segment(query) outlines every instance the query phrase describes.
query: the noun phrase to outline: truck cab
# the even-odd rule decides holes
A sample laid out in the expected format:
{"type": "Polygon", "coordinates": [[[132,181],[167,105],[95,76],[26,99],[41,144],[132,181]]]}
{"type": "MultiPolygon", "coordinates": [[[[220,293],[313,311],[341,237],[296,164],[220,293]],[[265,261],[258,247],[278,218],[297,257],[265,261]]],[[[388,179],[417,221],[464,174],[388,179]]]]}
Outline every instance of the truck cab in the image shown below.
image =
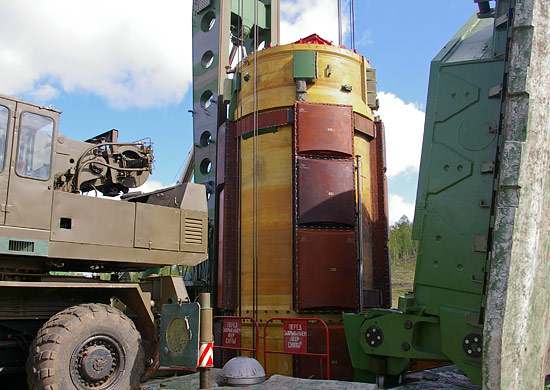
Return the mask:
{"type": "MultiPolygon", "coordinates": [[[[4,96],[0,96],[0,220],[3,235],[15,229],[22,228],[32,229],[28,235],[41,239],[45,239],[50,226],[53,180],[53,160],[55,153],[55,141],[57,134],[60,111],[54,109],[42,107],[4,96]]],[[[1,247],[5,247],[7,242],[3,242],[1,247]]]]}

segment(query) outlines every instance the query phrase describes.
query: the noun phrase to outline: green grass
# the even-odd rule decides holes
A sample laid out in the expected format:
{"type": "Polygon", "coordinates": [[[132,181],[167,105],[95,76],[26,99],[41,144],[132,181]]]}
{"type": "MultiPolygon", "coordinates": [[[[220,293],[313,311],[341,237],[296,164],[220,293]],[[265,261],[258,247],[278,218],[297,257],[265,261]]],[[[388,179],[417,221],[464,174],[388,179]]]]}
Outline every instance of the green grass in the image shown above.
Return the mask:
{"type": "Polygon", "coordinates": [[[407,292],[412,291],[416,264],[416,256],[409,257],[397,260],[392,260],[391,265],[392,296],[392,308],[397,308],[399,296],[403,295],[407,292]]]}

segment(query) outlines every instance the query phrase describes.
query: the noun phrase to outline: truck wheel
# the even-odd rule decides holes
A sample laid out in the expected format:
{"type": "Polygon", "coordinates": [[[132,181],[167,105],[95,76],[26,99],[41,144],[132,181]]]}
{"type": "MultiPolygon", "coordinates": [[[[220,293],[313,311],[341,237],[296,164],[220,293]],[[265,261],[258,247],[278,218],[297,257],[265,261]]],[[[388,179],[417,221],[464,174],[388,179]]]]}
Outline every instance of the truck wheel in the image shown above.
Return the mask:
{"type": "Polygon", "coordinates": [[[83,304],[66,309],[51,317],[42,327],[31,345],[27,362],[27,379],[30,390],[130,390],[139,388],[140,380],[144,367],[144,352],[141,342],[141,336],[130,319],[116,308],[103,304],[83,304]]]}

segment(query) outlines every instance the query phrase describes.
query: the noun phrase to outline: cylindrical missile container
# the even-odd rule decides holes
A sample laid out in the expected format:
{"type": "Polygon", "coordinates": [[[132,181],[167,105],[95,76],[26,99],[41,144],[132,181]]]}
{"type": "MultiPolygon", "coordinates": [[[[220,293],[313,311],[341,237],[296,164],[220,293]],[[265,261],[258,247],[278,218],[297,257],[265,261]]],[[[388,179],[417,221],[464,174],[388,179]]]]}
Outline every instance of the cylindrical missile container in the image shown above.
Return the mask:
{"type": "MultiPolygon", "coordinates": [[[[261,327],[272,318],[317,318],[329,324],[330,378],[352,380],[352,373],[342,323],[341,312],[356,312],[369,307],[390,307],[388,228],[383,125],[371,111],[377,107],[375,71],[364,57],[313,35],[294,44],[272,47],[251,54],[236,67],[230,92],[229,121],[225,129],[225,143],[219,145],[218,161],[224,161],[224,177],[219,179],[218,292],[217,306],[226,314],[256,318],[261,327]]],[[[296,353],[295,355],[268,353],[266,363],[261,352],[259,358],[269,375],[276,373],[304,377],[326,377],[326,360],[320,357],[304,356],[298,353],[326,353],[327,345],[324,326],[314,321],[296,322],[304,325],[303,333],[293,333],[278,319],[269,322],[266,332],[267,350],[296,353]]],[[[240,342],[252,344],[252,325],[243,319],[240,342]]],[[[263,352],[263,332],[260,332],[260,351],[263,352]]]]}

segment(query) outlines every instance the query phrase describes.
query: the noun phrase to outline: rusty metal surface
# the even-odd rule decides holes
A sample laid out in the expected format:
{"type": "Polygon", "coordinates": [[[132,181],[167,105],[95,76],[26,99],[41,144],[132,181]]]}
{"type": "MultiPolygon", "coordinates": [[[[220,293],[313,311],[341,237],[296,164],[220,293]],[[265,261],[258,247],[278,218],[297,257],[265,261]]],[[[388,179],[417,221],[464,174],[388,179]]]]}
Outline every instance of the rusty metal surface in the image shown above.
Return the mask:
{"type": "Polygon", "coordinates": [[[223,187],[218,194],[218,206],[219,204],[218,215],[219,215],[217,229],[217,286],[216,290],[217,294],[216,299],[217,307],[221,308],[224,299],[223,292],[224,276],[225,243],[224,239],[225,229],[225,190],[223,187]]]}
{"type": "MultiPolygon", "coordinates": [[[[226,161],[225,157],[226,151],[226,133],[228,129],[227,121],[219,127],[217,141],[217,160],[216,181],[216,185],[220,188],[225,182],[225,177],[226,161]]],[[[231,132],[230,128],[228,132],[231,132]]]]}
{"type": "Polygon", "coordinates": [[[382,306],[382,291],[378,290],[363,290],[363,308],[377,308],[382,306]]]}
{"type": "Polygon", "coordinates": [[[313,159],[297,157],[297,173],[298,177],[297,198],[298,224],[302,225],[307,224],[336,225],[355,226],[354,160],[335,160],[313,159]]]}
{"type": "Polygon", "coordinates": [[[218,308],[225,310],[234,310],[237,308],[238,262],[237,254],[238,248],[238,210],[239,154],[240,140],[234,136],[233,131],[227,131],[225,139],[225,181],[223,189],[223,199],[220,200],[218,235],[219,239],[218,246],[218,295],[216,300],[218,308]]]}
{"type": "Polygon", "coordinates": [[[353,114],[351,106],[345,106],[302,102],[296,104],[296,154],[312,155],[334,157],[351,157],[353,154],[353,114]]]}
{"type": "MultiPolygon", "coordinates": [[[[294,108],[288,108],[286,109],[280,109],[271,111],[259,112],[257,117],[258,123],[257,129],[260,130],[273,127],[277,127],[292,123],[294,122],[294,108]]],[[[232,122],[231,125],[233,136],[241,136],[254,131],[254,115],[248,115],[247,117],[243,118],[236,122],[232,122]]]]}
{"type": "Polygon", "coordinates": [[[375,179],[375,184],[373,187],[373,223],[374,227],[373,232],[375,245],[374,248],[374,289],[381,292],[379,307],[390,308],[392,303],[391,294],[391,284],[389,252],[387,244],[389,237],[387,182],[385,173],[386,169],[386,161],[384,139],[385,139],[383,122],[379,121],[375,123],[377,137],[373,141],[374,153],[371,154],[371,165],[373,170],[372,175],[375,179]]]}
{"type": "Polygon", "coordinates": [[[297,229],[295,246],[296,250],[295,257],[295,298],[294,306],[296,310],[317,309],[347,309],[356,310],[358,306],[358,276],[356,252],[356,235],[354,230],[327,230],[297,229]]]}
{"type": "MultiPolygon", "coordinates": [[[[354,372],[348,350],[343,324],[328,324],[330,339],[330,378],[336,380],[349,381],[353,381],[354,372]]],[[[318,361],[320,359],[303,356],[296,356],[294,359],[294,375],[301,378],[322,379],[325,377],[325,360],[318,361]]],[[[317,323],[308,324],[307,334],[308,353],[325,353],[325,328],[317,323]]]]}
{"type": "Polygon", "coordinates": [[[357,113],[353,113],[354,117],[355,130],[359,132],[363,133],[371,137],[375,137],[376,132],[375,131],[375,125],[373,121],[367,117],[361,115],[357,113]]]}

